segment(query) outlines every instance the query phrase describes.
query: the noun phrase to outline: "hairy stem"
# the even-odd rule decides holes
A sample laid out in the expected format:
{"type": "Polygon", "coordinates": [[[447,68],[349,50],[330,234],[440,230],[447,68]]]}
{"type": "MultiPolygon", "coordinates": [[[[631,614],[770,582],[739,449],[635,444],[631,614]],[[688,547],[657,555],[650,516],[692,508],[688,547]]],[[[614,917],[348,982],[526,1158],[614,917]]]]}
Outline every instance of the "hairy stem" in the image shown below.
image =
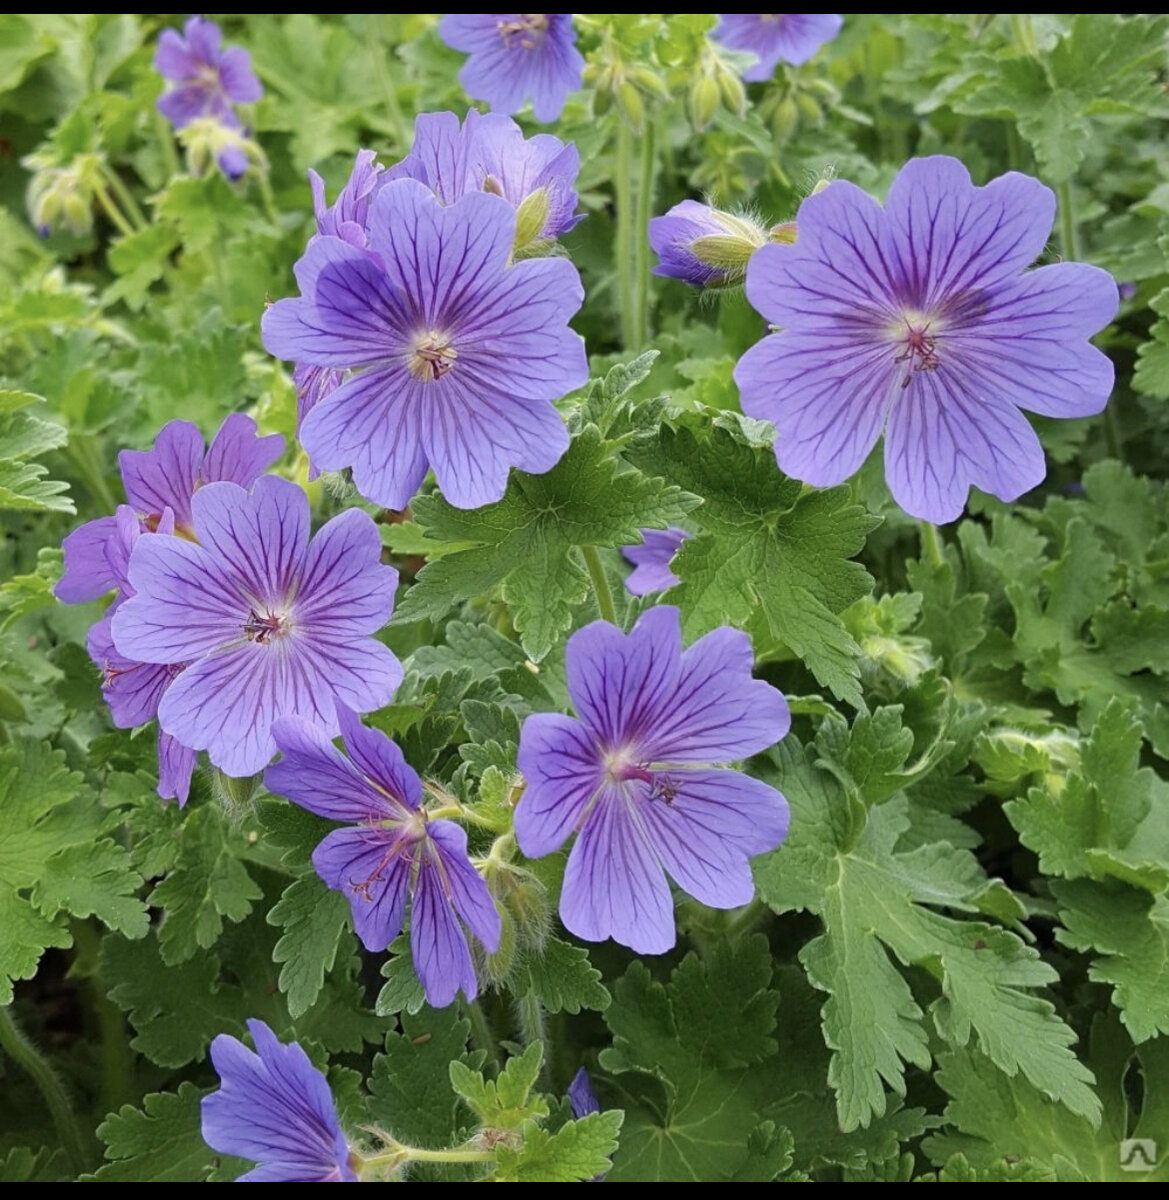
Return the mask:
{"type": "Polygon", "coordinates": [[[33,1082],[41,1094],[50,1112],[60,1141],[73,1173],[79,1175],[85,1170],[88,1160],[83,1137],[62,1084],[48,1062],[20,1031],[14,1022],[9,1007],[0,1007],[0,1048],[33,1082]]]}
{"type": "Polygon", "coordinates": [[[932,567],[941,567],[945,562],[937,526],[924,520],[919,522],[923,551],[932,567]]]}
{"type": "Polygon", "coordinates": [[[611,589],[597,547],[589,545],[580,548],[590,577],[600,615],[603,619],[613,624],[617,624],[616,612],[611,589]]]}
{"type": "Polygon", "coordinates": [[[1075,215],[1071,181],[1066,180],[1058,186],[1058,200],[1062,246],[1064,258],[1070,260],[1078,260],[1080,252],[1075,215]]]}
{"type": "Polygon", "coordinates": [[[98,180],[94,180],[92,185],[95,196],[100,206],[109,219],[124,236],[132,236],[136,231],[127,218],[117,206],[104,184],[98,180]]]}
{"type": "Polygon", "coordinates": [[[655,127],[653,121],[648,120],[640,144],[640,167],[637,200],[635,239],[635,268],[636,290],[633,311],[633,345],[626,348],[639,352],[647,347],[649,335],[650,247],[648,237],[648,224],[652,214],[655,164],[655,127]]]}
{"type": "Polygon", "coordinates": [[[534,991],[529,989],[517,998],[516,1005],[522,1042],[526,1045],[539,1041],[545,1044],[545,1065],[547,1061],[547,1044],[545,1015],[538,996],[534,991]]]}
{"type": "Polygon", "coordinates": [[[118,173],[108,163],[101,161],[100,170],[103,177],[109,184],[128,218],[139,232],[148,228],[149,223],[133,195],[118,173]]]}
{"type": "Polygon", "coordinates": [[[488,1062],[493,1064],[497,1072],[501,1069],[502,1063],[497,1042],[479,1000],[475,1000],[465,1005],[466,1014],[471,1024],[471,1042],[477,1048],[486,1052],[488,1062]]]}
{"type": "Polygon", "coordinates": [[[100,936],[90,921],[78,919],[70,923],[79,962],[82,964],[98,1021],[102,1060],[101,1102],[102,1110],[110,1113],[131,1099],[130,1081],[132,1064],[125,1019],[121,1010],[109,999],[97,970],[97,961],[100,949],[100,936]]]}
{"type": "Polygon", "coordinates": [[[181,174],[181,165],[175,145],[171,127],[167,119],[156,110],[155,115],[155,126],[167,175],[167,182],[181,174]]]}
{"type": "Polygon", "coordinates": [[[632,185],[632,130],[627,120],[619,119],[617,130],[615,189],[616,217],[615,262],[615,283],[617,291],[617,307],[621,320],[622,344],[626,350],[633,350],[637,332],[633,309],[633,284],[632,275],[634,270],[633,241],[634,201],[632,185]]]}

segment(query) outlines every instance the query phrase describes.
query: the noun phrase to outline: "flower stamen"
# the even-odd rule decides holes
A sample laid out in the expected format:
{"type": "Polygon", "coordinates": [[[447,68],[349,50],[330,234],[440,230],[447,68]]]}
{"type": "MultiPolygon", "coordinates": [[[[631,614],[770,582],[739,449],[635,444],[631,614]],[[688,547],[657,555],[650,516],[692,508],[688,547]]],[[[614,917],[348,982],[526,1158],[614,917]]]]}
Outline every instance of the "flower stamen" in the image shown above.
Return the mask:
{"type": "Polygon", "coordinates": [[[428,383],[440,379],[451,370],[458,355],[451,343],[449,336],[433,331],[428,331],[416,339],[413,349],[407,360],[408,369],[414,377],[428,383]]]}
{"type": "Polygon", "coordinates": [[[515,20],[498,22],[499,35],[508,49],[512,49],[517,43],[520,49],[531,50],[537,49],[542,43],[549,27],[548,14],[522,14],[515,20]]]}
{"type": "Polygon", "coordinates": [[[901,385],[903,389],[910,385],[914,371],[933,371],[938,369],[941,365],[937,355],[936,338],[929,334],[931,322],[927,322],[919,327],[912,325],[907,318],[905,325],[904,353],[896,356],[895,361],[907,363],[905,376],[901,385]]]}

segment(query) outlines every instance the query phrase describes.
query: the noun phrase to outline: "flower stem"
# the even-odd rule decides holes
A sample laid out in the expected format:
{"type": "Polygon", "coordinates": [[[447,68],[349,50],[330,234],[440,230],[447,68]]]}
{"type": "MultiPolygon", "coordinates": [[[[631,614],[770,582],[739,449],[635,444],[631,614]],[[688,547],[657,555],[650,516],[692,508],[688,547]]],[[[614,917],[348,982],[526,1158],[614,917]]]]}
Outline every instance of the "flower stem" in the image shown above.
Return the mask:
{"type": "Polygon", "coordinates": [[[589,545],[580,547],[591,581],[600,615],[604,620],[617,625],[616,613],[612,593],[596,546],[589,545]]]}
{"type": "Polygon", "coordinates": [[[266,170],[259,170],[256,175],[262,206],[268,220],[278,232],[282,232],[283,228],[279,212],[269,178],[266,170]]]}
{"type": "Polygon", "coordinates": [[[10,1007],[0,1007],[0,1049],[29,1076],[41,1094],[51,1114],[57,1133],[73,1174],[79,1175],[86,1169],[88,1159],[82,1134],[61,1083],[50,1065],[19,1030],[12,1019],[10,1007]]]}
{"type": "Polygon", "coordinates": [[[649,310],[650,248],[648,237],[648,225],[652,212],[655,159],[655,127],[653,121],[648,120],[642,137],[640,148],[640,169],[637,202],[634,255],[636,275],[636,292],[633,313],[634,344],[627,348],[641,352],[649,342],[649,310]]]}
{"type": "Polygon", "coordinates": [[[127,218],[117,206],[103,183],[96,179],[92,181],[94,194],[100,206],[110,220],[123,235],[128,237],[133,235],[136,231],[127,218]]]}
{"type": "Polygon", "coordinates": [[[545,1016],[538,996],[535,991],[529,989],[516,1000],[518,1018],[522,1040],[525,1046],[537,1041],[545,1043],[545,1064],[547,1059],[545,1016]]]}
{"type": "Polygon", "coordinates": [[[361,1163],[361,1172],[389,1167],[397,1168],[411,1161],[434,1162],[493,1162],[496,1156],[494,1151],[475,1149],[467,1146],[454,1148],[447,1150],[430,1150],[397,1144],[393,1148],[383,1153],[363,1159],[361,1163]]]}
{"type": "Polygon", "coordinates": [[[167,174],[167,182],[180,175],[182,170],[170,124],[164,116],[156,110],[155,115],[156,130],[167,174]]]}
{"type": "Polygon", "coordinates": [[[459,804],[455,803],[427,810],[426,815],[428,819],[449,819],[467,822],[485,828],[495,830],[495,824],[472,811],[459,804]]]}
{"type": "Polygon", "coordinates": [[[131,1099],[130,1079],[132,1063],[123,1013],[108,997],[98,971],[98,959],[100,951],[100,937],[90,920],[77,919],[69,922],[77,954],[72,974],[84,973],[98,1021],[102,1063],[101,1100],[102,1110],[107,1112],[116,1110],[131,1099]]]}
{"type": "Polygon", "coordinates": [[[617,290],[617,308],[620,315],[623,347],[627,350],[633,350],[637,332],[633,309],[633,284],[632,275],[634,270],[633,243],[634,201],[632,187],[632,129],[627,120],[618,118],[615,187],[616,219],[615,260],[615,282],[617,290]]]}
{"type": "Polygon", "coordinates": [[[485,1013],[479,1001],[475,1000],[465,1004],[466,1014],[471,1024],[471,1042],[478,1049],[485,1051],[488,1061],[492,1063],[498,1072],[502,1065],[498,1047],[485,1013]]]}
{"type": "Polygon", "coordinates": [[[128,218],[138,231],[143,231],[148,227],[149,223],[133,195],[118,173],[106,161],[101,161],[99,169],[116,196],[128,218]]]}
{"type": "Polygon", "coordinates": [[[1066,180],[1058,186],[1058,199],[1062,245],[1064,258],[1070,260],[1079,260],[1079,246],[1071,184],[1071,180],[1066,180]]]}
{"type": "Polygon", "coordinates": [[[923,551],[934,568],[943,566],[945,561],[942,549],[941,542],[937,528],[933,523],[922,520],[918,522],[921,534],[923,551]]]}

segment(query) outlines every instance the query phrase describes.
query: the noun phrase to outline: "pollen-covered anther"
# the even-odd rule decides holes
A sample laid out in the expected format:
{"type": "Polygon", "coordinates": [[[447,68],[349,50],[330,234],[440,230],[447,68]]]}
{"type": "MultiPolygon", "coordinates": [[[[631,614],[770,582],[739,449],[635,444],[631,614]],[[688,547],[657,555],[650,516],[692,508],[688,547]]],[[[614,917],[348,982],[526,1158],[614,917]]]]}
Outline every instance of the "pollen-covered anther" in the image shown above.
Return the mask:
{"type": "Polygon", "coordinates": [[[425,382],[432,382],[441,378],[451,370],[458,355],[447,335],[432,331],[428,331],[417,338],[407,361],[408,368],[413,376],[425,382]]]}
{"type": "Polygon", "coordinates": [[[499,35],[509,49],[517,46],[523,49],[535,49],[542,43],[549,26],[548,14],[520,14],[514,20],[498,21],[499,35]]]}
{"type": "Polygon", "coordinates": [[[901,384],[903,388],[908,387],[912,380],[914,371],[933,371],[938,369],[941,365],[937,350],[937,338],[931,335],[929,322],[919,325],[911,323],[907,318],[902,342],[903,352],[896,356],[896,361],[906,363],[906,373],[901,384]]]}

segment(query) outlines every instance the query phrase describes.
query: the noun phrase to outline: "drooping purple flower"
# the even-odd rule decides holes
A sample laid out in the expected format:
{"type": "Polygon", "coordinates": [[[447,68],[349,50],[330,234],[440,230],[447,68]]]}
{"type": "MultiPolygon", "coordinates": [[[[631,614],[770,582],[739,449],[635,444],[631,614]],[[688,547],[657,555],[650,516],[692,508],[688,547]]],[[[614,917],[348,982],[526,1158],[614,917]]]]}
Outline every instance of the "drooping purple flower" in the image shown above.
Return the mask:
{"type": "Polygon", "coordinates": [[[221,50],[222,35],[217,25],[198,16],[193,16],[186,22],[183,35],[172,29],[164,30],[160,37],[154,60],[155,69],[176,86],[162,95],[157,102],[159,111],[179,129],[199,117],[211,117],[232,128],[238,128],[241,124],[231,104],[256,102],[263,96],[263,88],[252,69],[250,55],[240,47],[221,50]]]}
{"type": "MultiPolygon", "coordinates": [[[[208,449],[196,425],[183,420],[170,421],[159,433],[150,452],[123,450],[118,457],[127,500],[148,532],[157,529],[165,511],[170,508],[176,529],[188,537],[191,532],[191,501],[196,491],[207,482],[230,481],[247,488],[284,453],[285,441],[281,434],[258,437],[254,420],[241,414],[228,415],[208,449]]],[[[82,526],[64,539],[65,573],[54,589],[56,597],[66,603],[80,603],[94,600],[118,586],[107,558],[107,546],[118,525],[114,517],[103,517],[82,526]]]]}
{"type": "Polygon", "coordinates": [[[368,950],[383,951],[400,932],[408,900],[411,905],[411,947],[413,962],[431,1006],[442,1007],[450,1003],[461,988],[468,1001],[476,997],[477,983],[463,924],[492,952],[498,949],[502,922],[486,885],[468,859],[466,832],[445,819],[430,820],[421,806],[422,788],[418,775],[406,763],[398,746],[382,732],[364,727],[354,713],[340,709],[340,726],[349,757],[341,754],[318,726],[300,719],[278,720],[273,731],[283,757],[265,772],[266,787],[321,816],[351,824],[328,834],[313,853],[314,868],[330,888],[343,892],[351,904],[356,932],[368,950]]]}
{"type": "Polygon", "coordinates": [[[376,161],[376,152],[367,148],[358,151],[350,177],[331,206],[327,202],[325,182],[317,172],[310,169],[309,176],[318,234],[339,237],[353,245],[364,248],[368,245],[367,227],[370,205],[379,188],[390,177],[383,174],[385,168],[376,161]]]}
{"type": "Polygon", "coordinates": [[[776,847],[786,836],[789,812],[782,794],[753,778],[722,766],[761,751],[786,735],[791,720],[785,699],[773,686],[751,678],[753,655],[748,635],[723,626],[682,651],[678,609],[664,605],[645,613],[628,636],[606,621],[593,622],[569,638],[566,654],[569,693],[578,717],[544,713],[529,716],[522,727],[518,763],[527,785],[514,817],[519,848],[530,858],[549,854],[578,830],[567,867],[558,911],[567,930],[588,941],[612,938],[640,953],[663,953],[675,944],[675,927],[667,871],[684,891],[712,907],[727,908],[748,904],[754,894],[749,858],[776,847]]]}
{"type": "MultiPolygon", "coordinates": [[[[87,652],[102,674],[102,689],[114,725],[119,728],[134,728],[155,719],[162,696],[185,663],[157,664],[137,662],[119,653],[112,639],[112,620],[118,606],[134,592],[127,575],[129,560],[137,540],[144,535],[138,515],[129,505],[121,505],[117,511],[114,531],[104,545],[106,564],[120,593],[102,618],[91,627],[87,636],[87,652]]],[[[158,741],[159,780],[158,793],[162,799],[177,798],[180,808],[186,804],[197,755],[160,730],[158,741]]],[[[166,507],[156,530],[159,535],[168,536],[174,532],[174,514],[166,507]]]]}
{"type": "Polygon", "coordinates": [[[626,579],[626,586],[630,593],[636,596],[643,596],[652,592],[663,592],[677,585],[680,581],[669,568],[673,557],[684,541],[692,535],[676,526],[664,530],[642,529],[643,544],[622,547],[622,555],[636,567],[626,579]]]}
{"type": "Polygon", "coordinates": [[[163,730],[191,749],[207,749],[212,762],[230,776],[250,776],[265,767],[275,750],[271,724],[282,716],[305,716],[335,734],[338,704],[366,712],[385,704],[401,679],[401,666],[391,652],[371,636],[386,623],[392,611],[397,572],[380,564],[381,541],[371,517],[352,509],[332,519],[310,540],[308,500],[302,489],[283,479],[267,475],[249,492],[233,483],[208,484],[192,500],[194,543],[178,537],[142,537],[134,546],[128,578],[136,594],[118,606],[111,626],[117,652],[140,663],[188,664],[162,696],[157,717],[163,730]]]}
{"type": "Polygon", "coordinates": [[[766,240],[767,234],[755,222],[692,200],[685,200],[671,208],[667,214],[649,220],[649,242],[660,259],[653,274],[675,278],[701,287],[714,287],[741,282],[751,256],[766,240]]]}
{"type": "Polygon", "coordinates": [[[798,66],[808,61],[822,46],[836,37],[842,26],[842,16],[838,14],[719,14],[720,22],[711,35],[730,49],[754,53],[760,61],[744,72],[744,79],[751,82],[770,80],[779,61],[798,66]]]}
{"type": "Polygon", "coordinates": [[[219,1089],[202,1100],[202,1138],[216,1152],[256,1161],[258,1166],[238,1178],[236,1182],[354,1182],[359,1181],[328,1083],[298,1043],[282,1044],[265,1022],[253,1018],[246,1023],[256,1049],[253,1053],[237,1038],[221,1033],[211,1044],[211,1060],[222,1081],[219,1089]]]}
{"type": "Polygon", "coordinates": [[[337,369],[364,368],[315,406],[302,423],[300,438],[315,467],[326,471],[351,467],[356,488],[369,500],[393,509],[405,508],[431,466],[446,499],[460,508],[474,508],[500,499],[512,465],[537,474],[551,469],[568,447],[568,432],[551,402],[586,382],[588,369],[582,341],[567,324],[584,297],[577,271],[566,259],[548,258],[509,263],[515,235],[515,213],[502,197],[472,192],[446,207],[419,182],[403,178],[382,186],[369,210],[369,252],[333,236],[313,239],[295,269],[302,296],[277,302],[263,317],[264,344],[271,353],[288,361],[337,369]]]}
{"type": "Polygon", "coordinates": [[[577,49],[571,14],[446,14],[439,25],[439,35],[448,46],[470,55],[459,74],[459,81],[472,98],[486,101],[493,110],[509,115],[517,113],[530,98],[536,120],[551,123],[561,115],[568,95],[581,86],[584,60],[577,49]]]}
{"type": "Polygon", "coordinates": [[[427,185],[444,204],[450,204],[472,191],[487,191],[503,196],[517,211],[521,225],[530,212],[524,243],[554,240],[574,227],[584,216],[576,214],[577,198],[575,186],[581,160],[575,146],[546,133],[526,139],[520,127],[508,117],[494,113],[485,116],[471,109],[462,125],[453,112],[422,113],[417,116],[412,153],[386,173],[386,179],[411,178],[427,185]]]}
{"type": "Polygon", "coordinates": [[[588,1115],[601,1111],[601,1106],[591,1086],[590,1078],[587,1069],[582,1066],[574,1076],[568,1087],[567,1094],[574,1117],[578,1120],[588,1115]]]}
{"type": "Polygon", "coordinates": [[[803,202],[797,218],[798,242],[765,246],[750,260],[746,296],[768,321],[781,327],[744,354],[735,371],[744,413],[776,424],[776,458],[784,472],[814,486],[835,486],[856,472],[885,430],[885,474],[894,498],[907,513],[940,524],[960,516],[971,484],[1011,502],[1045,477],[1044,451],[1020,408],[1051,417],[1085,417],[1102,411],[1113,387],[1113,366],[1087,339],[1110,322],[1118,308],[1117,286],[1107,271],[1069,261],[1026,271],[1050,235],[1055,207],[1054,193],[1033,178],[1012,172],[975,188],[964,165],[950,157],[931,157],[908,162],[893,183],[884,209],[856,186],[839,180],[803,202]]]}

